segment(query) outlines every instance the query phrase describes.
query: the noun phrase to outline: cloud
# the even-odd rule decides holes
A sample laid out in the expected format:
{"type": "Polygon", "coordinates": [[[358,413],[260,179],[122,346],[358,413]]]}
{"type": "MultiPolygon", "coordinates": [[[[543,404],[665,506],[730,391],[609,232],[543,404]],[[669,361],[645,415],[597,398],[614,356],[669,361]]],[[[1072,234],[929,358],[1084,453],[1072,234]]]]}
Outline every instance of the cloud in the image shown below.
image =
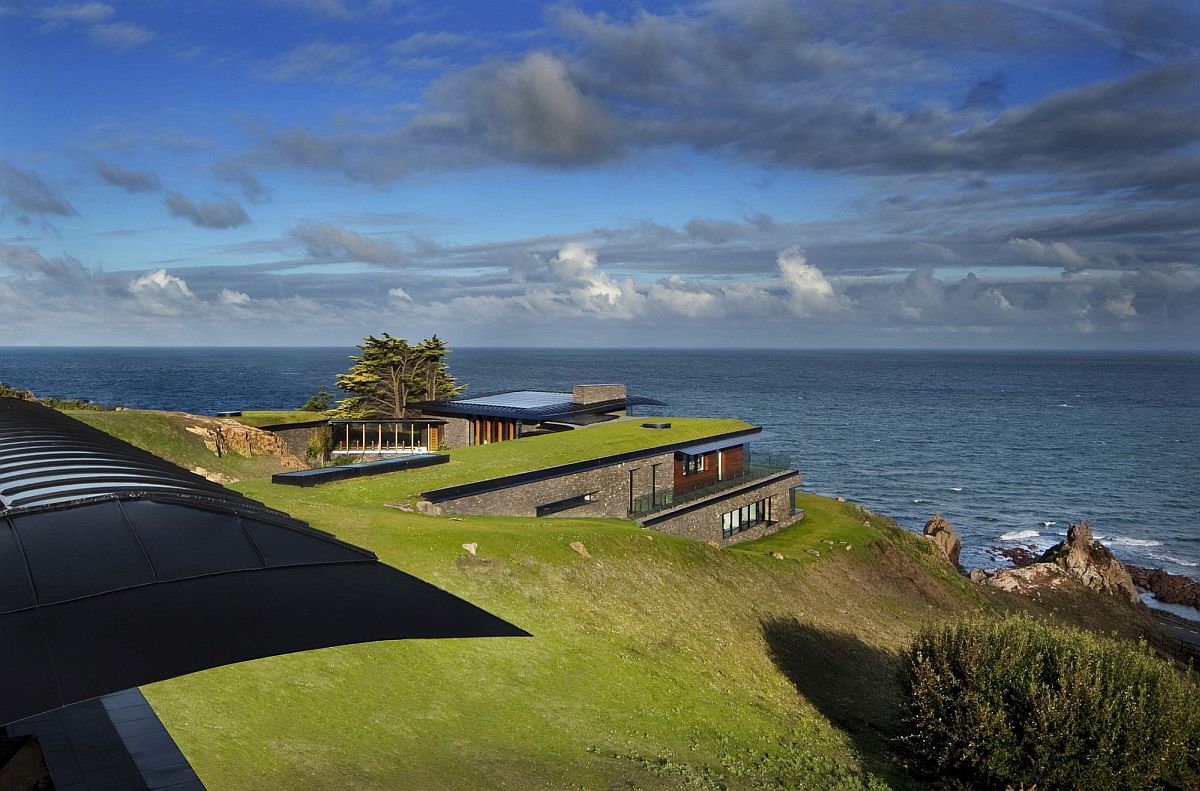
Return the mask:
{"type": "Polygon", "coordinates": [[[137,299],[141,306],[152,315],[166,317],[176,317],[191,312],[199,306],[200,302],[184,279],[168,273],[165,269],[158,269],[132,279],[129,285],[129,290],[137,299]]]}
{"type": "Polygon", "coordinates": [[[225,288],[221,290],[218,298],[220,303],[228,305],[235,305],[242,306],[247,305],[250,301],[249,295],[243,292],[233,290],[225,288]]]}
{"type": "Polygon", "coordinates": [[[805,317],[813,314],[836,309],[837,303],[833,288],[819,268],[808,264],[806,257],[797,249],[793,248],[779,253],[776,261],[784,286],[789,298],[789,308],[798,316],[805,317]]]}
{"type": "Polygon", "coordinates": [[[258,203],[267,202],[271,196],[270,190],[258,180],[256,176],[248,170],[235,162],[225,161],[214,166],[213,171],[215,176],[221,180],[236,184],[241,187],[243,195],[247,200],[258,203]]]}
{"type": "Polygon", "coordinates": [[[346,42],[334,43],[326,41],[315,41],[302,44],[270,60],[262,62],[256,68],[257,73],[265,79],[279,82],[302,79],[325,78],[343,81],[365,74],[369,62],[362,58],[360,47],[346,42]]]}
{"type": "Polygon", "coordinates": [[[387,265],[403,264],[407,258],[400,247],[392,240],[373,239],[343,228],[326,223],[303,223],[289,230],[288,235],[304,243],[307,254],[315,258],[329,258],[387,265]]]}
{"type": "Polygon", "coordinates": [[[1008,243],[1010,247],[1019,251],[1028,258],[1040,263],[1059,266],[1069,269],[1079,269],[1085,267],[1087,263],[1083,256],[1066,243],[1058,242],[1044,243],[1032,238],[1011,238],[1008,243]]]}
{"type": "Polygon", "coordinates": [[[209,202],[196,203],[181,194],[172,192],[165,196],[164,203],[172,216],[188,219],[196,226],[217,229],[232,228],[248,223],[250,220],[243,207],[237,202],[231,199],[219,203],[209,202]]]}
{"type": "Polygon", "coordinates": [[[70,256],[50,258],[44,256],[32,247],[0,244],[0,267],[20,275],[38,274],[54,280],[71,280],[86,275],[87,271],[80,261],[70,256]]]}
{"type": "Polygon", "coordinates": [[[388,296],[394,299],[406,302],[412,302],[413,300],[406,290],[400,287],[393,287],[388,290],[388,296]]]}
{"type": "Polygon", "coordinates": [[[65,216],[75,215],[76,211],[70,203],[53,192],[40,176],[32,171],[21,170],[5,160],[0,160],[0,193],[11,208],[24,212],[65,216]]]}
{"type": "Polygon", "coordinates": [[[93,24],[102,22],[114,15],[115,9],[108,4],[97,2],[90,2],[78,4],[57,4],[48,6],[37,11],[37,15],[50,26],[60,26],[68,23],[93,24]]]}
{"type": "Polygon", "coordinates": [[[121,52],[143,45],[157,36],[152,30],[138,24],[121,22],[94,25],[90,30],[90,36],[97,45],[116,51],[121,52]]]}
{"type": "Polygon", "coordinates": [[[515,63],[486,67],[470,72],[456,85],[448,89],[463,92],[468,134],[479,139],[487,149],[504,157],[526,162],[557,165],[579,165],[602,161],[615,154],[615,141],[610,127],[611,121],[599,103],[584,93],[570,75],[565,61],[548,53],[534,52],[515,63]]]}
{"type": "Polygon", "coordinates": [[[152,171],[147,170],[143,171],[127,169],[115,164],[95,159],[92,164],[103,180],[112,185],[121,187],[131,193],[161,189],[161,184],[157,175],[152,171]]]}
{"type": "Polygon", "coordinates": [[[1007,90],[1007,77],[1003,71],[997,71],[991,76],[977,82],[966,92],[962,104],[964,108],[998,108],[1003,105],[1003,97],[1007,90]]]}

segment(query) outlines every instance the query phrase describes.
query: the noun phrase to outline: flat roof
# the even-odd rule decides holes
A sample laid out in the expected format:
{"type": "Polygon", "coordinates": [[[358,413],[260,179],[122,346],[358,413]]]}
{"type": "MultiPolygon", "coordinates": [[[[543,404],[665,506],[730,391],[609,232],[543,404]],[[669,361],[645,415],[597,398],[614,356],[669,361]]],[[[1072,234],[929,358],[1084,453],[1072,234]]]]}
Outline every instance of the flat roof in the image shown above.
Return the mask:
{"type": "Polygon", "coordinates": [[[479,396],[442,401],[424,402],[417,405],[424,413],[443,416],[496,417],[533,422],[555,420],[580,415],[620,411],[637,405],[656,406],[666,406],[664,402],[644,396],[632,396],[585,404],[575,403],[573,393],[531,390],[518,390],[485,394],[479,396]]]}

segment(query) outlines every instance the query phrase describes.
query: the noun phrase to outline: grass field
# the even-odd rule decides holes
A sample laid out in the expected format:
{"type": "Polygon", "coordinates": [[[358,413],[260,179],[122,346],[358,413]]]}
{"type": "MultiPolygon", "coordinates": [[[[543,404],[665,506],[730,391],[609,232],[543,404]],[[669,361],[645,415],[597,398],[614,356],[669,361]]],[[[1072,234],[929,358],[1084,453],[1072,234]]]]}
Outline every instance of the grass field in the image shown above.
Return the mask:
{"type": "MultiPolygon", "coordinates": [[[[378,554],[382,560],[465,598],[533,633],[531,638],[386,642],[318,650],[218,668],[143,688],[209,789],[671,789],[918,788],[890,747],[897,655],[917,628],[939,619],[1022,606],[1044,615],[1069,610],[1066,600],[1037,603],[978,589],[956,572],[931,544],[855,504],[801,494],[808,518],[790,529],[728,550],[641,529],[624,520],[428,517],[385,506],[420,489],[576,459],[581,442],[609,453],[643,441],[634,424],[608,424],[574,432],[456,451],[456,461],[439,467],[300,489],[250,479],[233,487],[378,554]],[[586,559],[569,547],[582,541],[591,557],[586,559]],[[463,550],[463,543],[479,544],[476,557],[463,550]]],[[[193,454],[157,417],[134,415],[119,426],[140,444],[163,441],[172,454],[193,454]]],[[[740,428],[738,421],[675,421],[674,436],[655,433],[655,444],[740,428]]]]}
{"type": "Polygon", "coordinates": [[[277,410],[273,411],[246,411],[233,419],[246,425],[256,427],[295,423],[301,423],[319,420],[328,419],[324,413],[315,411],[295,410],[277,410]]]}

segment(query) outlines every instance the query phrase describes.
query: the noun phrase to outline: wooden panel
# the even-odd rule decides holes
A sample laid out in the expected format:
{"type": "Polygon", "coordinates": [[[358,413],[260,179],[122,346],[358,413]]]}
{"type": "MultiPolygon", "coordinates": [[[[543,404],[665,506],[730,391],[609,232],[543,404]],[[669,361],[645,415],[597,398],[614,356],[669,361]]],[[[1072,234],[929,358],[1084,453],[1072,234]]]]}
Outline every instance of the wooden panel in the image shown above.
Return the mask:
{"type": "Polygon", "coordinates": [[[717,458],[717,451],[704,454],[704,470],[690,474],[684,475],[685,466],[684,454],[680,453],[675,454],[674,469],[674,489],[677,493],[689,491],[711,485],[718,481],[717,458]]]}
{"type": "Polygon", "coordinates": [[[744,473],[744,445],[739,445],[734,447],[725,449],[719,452],[723,455],[722,466],[722,479],[728,479],[738,477],[744,473]]]}

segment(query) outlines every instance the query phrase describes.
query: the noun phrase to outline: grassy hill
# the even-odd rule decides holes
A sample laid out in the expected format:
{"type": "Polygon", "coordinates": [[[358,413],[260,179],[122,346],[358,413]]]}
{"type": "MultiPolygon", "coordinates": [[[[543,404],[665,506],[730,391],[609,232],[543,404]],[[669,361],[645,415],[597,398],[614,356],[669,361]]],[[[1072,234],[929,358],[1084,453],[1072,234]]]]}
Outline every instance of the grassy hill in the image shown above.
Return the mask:
{"type": "MultiPolygon", "coordinates": [[[[1041,615],[1136,633],[1139,623],[1114,621],[1106,603],[1068,592],[1039,602],[981,590],[956,573],[930,542],[900,530],[886,517],[815,495],[800,496],[809,518],[791,529],[735,548],[719,549],[609,520],[421,516],[385,505],[429,485],[408,472],[300,489],[250,479],[233,487],[379,554],[384,561],[463,597],[532,632],[533,638],[375,643],[287,655],[207,671],[149,686],[144,691],[209,789],[711,788],[918,788],[890,747],[897,653],[922,624],[964,613],[1024,608],[1041,615]],[[569,548],[573,540],[585,544],[589,559],[569,548]],[[478,543],[477,557],[462,550],[463,543],[478,543]]],[[[566,442],[601,441],[601,427],[454,452],[459,462],[415,472],[443,471],[449,484],[469,470],[509,471],[513,464],[547,466],[564,458],[566,442]]],[[[152,430],[159,418],[123,417],[125,436],[156,451],[179,453],[178,435],[152,430]]],[[[673,423],[698,435],[728,430],[722,422],[673,423]]],[[[612,435],[613,448],[630,438],[612,435]]]]}

